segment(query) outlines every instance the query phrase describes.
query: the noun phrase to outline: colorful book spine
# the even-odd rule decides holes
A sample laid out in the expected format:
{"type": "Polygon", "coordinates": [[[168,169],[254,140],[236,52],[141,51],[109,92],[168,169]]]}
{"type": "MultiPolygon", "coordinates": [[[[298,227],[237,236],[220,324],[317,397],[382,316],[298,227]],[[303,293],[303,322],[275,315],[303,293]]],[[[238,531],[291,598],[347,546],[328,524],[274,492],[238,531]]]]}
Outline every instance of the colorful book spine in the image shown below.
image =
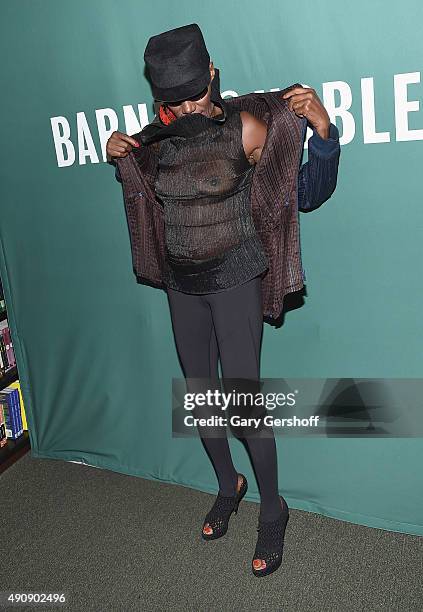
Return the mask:
{"type": "Polygon", "coordinates": [[[19,427],[20,432],[23,433],[23,425],[21,411],[20,407],[19,394],[17,389],[15,388],[11,388],[10,385],[6,388],[10,390],[11,390],[12,400],[14,403],[16,416],[17,416],[19,427]]]}
{"type": "Polygon", "coordinates": [[[6,436],[8,438],[15,439],[19,437],[19,432],[14,412],[8,398],[7,394],[3,394],[5,395],[0,394],[0,402],[3,408],[5,420],[6,436]]]}
{"type": "Polygon", "coordinates": [[[22,425],[24,430],[28,430],[28,426],[26,416],[23,398],[20,382],[19,380],[12,382],[9,386],[9,388],[15,388],[18,390],[19,396],[19,400],[20,410],[22,421],[22,425]]]}
{"type": "Polygon", "coordinates": [[[18,436],[21,435],[21,429],[20,422],[17,411],[16,406],[15,398],[14,395],[8,387],[7,387],[3,389],[3,392],[5,392],[9,393],[9,403],[11,406],[12,410],[14,414],[14,417],[17,429],[18,436]]]}
{"type": "Polygon", "coordinates": [[[23,430],[22,423],[19,417],[16,405],[15,397],[16,397],[13,389],[5,388],[0,393],[0,402],[1,400],[6,411],[6,431],[7,437],[14,439],[18,438],[19,436],[23,434],[23,430]]]}
{"type": "Polygon", "coordinates": [[[7,327],[2,330],[3,336],[5,342],[6,352],[8,360],[10,366],[15,366],[16,364],[15,356],[9,327],[7,327]]]}
{"type": "Polygon", "coordinates": [[[6,388],[4,388],[2,392],[5,392],[9,394],[9,402],[11,406],[14,416],[15,421],[17,428],[18,434],[19,436],[20,424],[16,409],[16,404],[14,400],[14,397],[11,391],[7,386],[6,388]]]}
{"type": "Polygon", "coordinates": [[[4,403],[0,402],[0,448],[1,448],[7,444],[6,425],[5,413],[4,411],[3,404],[4,403]]]}
{"type": "Polygon", "coordinates": [[[14,352],[13,345],[7,319],[0,321],[0,368],[5,372],[16,365],[15,355],[14,352]]]}

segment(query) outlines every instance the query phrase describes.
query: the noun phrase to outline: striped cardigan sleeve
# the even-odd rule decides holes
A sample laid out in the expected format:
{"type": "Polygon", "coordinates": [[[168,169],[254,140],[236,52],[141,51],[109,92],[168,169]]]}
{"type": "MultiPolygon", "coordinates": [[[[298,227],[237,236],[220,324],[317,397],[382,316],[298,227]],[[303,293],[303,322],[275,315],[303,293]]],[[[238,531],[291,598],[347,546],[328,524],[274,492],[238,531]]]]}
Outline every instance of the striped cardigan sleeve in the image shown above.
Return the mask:
{"type": "Polygon", "coordinates": [[[324,139],[314,130],[308,142],[308,161],[300,167],[298,181],[298,210],[309,211],[318,207],[330,197],[336,188],[340,153],[339,134],[338,128],[331,122],[328,139],[324,139]]]}

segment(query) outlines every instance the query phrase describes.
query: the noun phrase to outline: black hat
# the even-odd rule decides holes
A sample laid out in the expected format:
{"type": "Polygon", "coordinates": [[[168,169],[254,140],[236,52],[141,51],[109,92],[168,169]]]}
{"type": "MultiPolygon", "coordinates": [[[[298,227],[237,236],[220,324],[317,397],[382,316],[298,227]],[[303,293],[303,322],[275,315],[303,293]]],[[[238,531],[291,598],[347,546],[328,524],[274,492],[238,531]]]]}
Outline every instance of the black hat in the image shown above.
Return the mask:
{"type": "Polygon", "coordinates": [[[155,35],[149,39],[144,54],[144,59],[147,66],[152,88],[153,95],[156,100],[170,103],[175,101],[186,100],[194,97],[207,87],[211,78],[209,68],[210,57],[205,44],[203,36],[198,24],[193,23],[155,35]]]}

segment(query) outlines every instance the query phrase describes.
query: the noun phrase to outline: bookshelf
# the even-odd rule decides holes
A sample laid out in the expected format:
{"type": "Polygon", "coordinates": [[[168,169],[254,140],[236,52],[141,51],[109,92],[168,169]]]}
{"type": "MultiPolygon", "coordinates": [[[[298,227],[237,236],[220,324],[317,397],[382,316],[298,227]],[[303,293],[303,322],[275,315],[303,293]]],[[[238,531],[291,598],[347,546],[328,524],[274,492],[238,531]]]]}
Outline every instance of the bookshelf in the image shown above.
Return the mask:
{"type": "Polygon", "coordinates": [[[7,373],[2,376],[0,374],[0,390],[4,389],[6,387],[18,379],[18,374],[16,366],[14,366],[14,367],[8,370],[7,373]]]}
{"type": "MultiPolygon", "coordinates": [[[[15,440],[8,438],[6,445],[0,448],[0,474],[1,474],[27,452],[30,450],[30,440],[28,431],[26,430],[15,440]]],[[[15,366],[9,369],[8,369],[6,373],[0,376],[0,391],[19,379],[17,367],[15,366]]],[[[7,310],[6,308],[0,312],[0,322],[7,320],[7,310]]]]}
{"type": "Polygon", "coordinates": [[[9,439],[4,447],[0,449],[0,475],[9,467],[30,450],[30,440],[28,431],[24,431],[24,433],[16,440],[9,439]]]}

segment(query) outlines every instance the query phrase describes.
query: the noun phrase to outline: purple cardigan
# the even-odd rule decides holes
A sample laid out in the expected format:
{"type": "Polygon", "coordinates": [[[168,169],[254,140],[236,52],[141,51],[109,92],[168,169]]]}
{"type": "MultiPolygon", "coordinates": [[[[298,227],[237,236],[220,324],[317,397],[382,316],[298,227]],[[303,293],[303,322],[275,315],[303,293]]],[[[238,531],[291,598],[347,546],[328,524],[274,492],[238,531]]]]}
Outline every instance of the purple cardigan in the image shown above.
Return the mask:
{"type": "MultiPolygon", "coordinates": [[[[277,92],[247,94],[236,98],[226,99],[225,103],[239,110],[245,110],[267,122],[267,136],[260,160],[255,168],[251,190],[251,208],[255,227],[269,261],[269,269],[262,281],[262,298],[263,316],[276,320],[282,312],[284,297],[289,293],[297,291],[303,287],[305,278],[301,256],[299,210],[308,211],[315,209],[331,196],[336,186],[340,150],[338,129],[331,122],[329,138],[324,140],[315,131],[308,142],[308,162],[301,165],[307,121],[288,109],[288,101],[281,98],[284,92],[301,85],[297,83],[277,92]]],[[[157,151],[154,143],[142,147],[140,132],[132,136],[141,146],[132,150],[125,158],[116,158],[116,178],[121,182],[130,238],[133,267],[138,282],[165,289],[162,278],[164,258],[164,217],[162,205],[154,194],[154,181],[157,170],[157,151]]]]}

